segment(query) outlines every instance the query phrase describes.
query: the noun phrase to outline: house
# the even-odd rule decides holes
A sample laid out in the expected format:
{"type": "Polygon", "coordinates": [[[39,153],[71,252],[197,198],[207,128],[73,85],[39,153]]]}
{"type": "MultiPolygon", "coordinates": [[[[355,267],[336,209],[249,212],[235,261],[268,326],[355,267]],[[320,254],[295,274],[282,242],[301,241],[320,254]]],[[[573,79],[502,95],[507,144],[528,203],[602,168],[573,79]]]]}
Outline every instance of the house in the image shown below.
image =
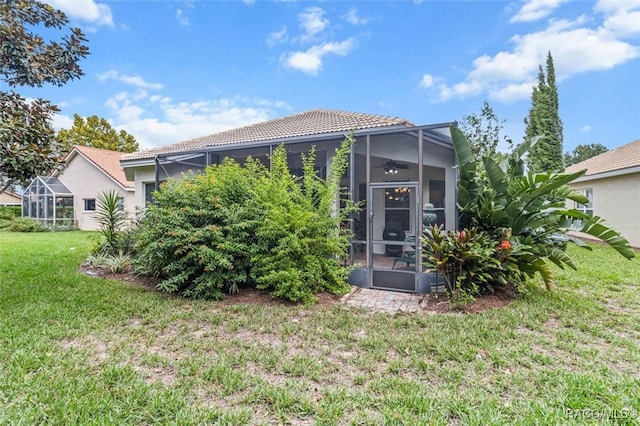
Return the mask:
{"type": "Polygon", "coordinates": [[[61,165],[49,176],[37,176],[23,194],[23,216],[39,219],[53,226],[74,225],[83,230],[95,230],[99,228],[95,219],[96,209],[96,197],[103,192],[114,190],[121,194],[124,209],[131,217],[135,212],[134,189],[133,183],[128,181],[120,164],[121,152],[107,150],[83,146],[74,146],[63,160],[61,165]]]}
{"type": "Polygon", "coordinates": [[[287,151],[292,174],[297,174],[302,166],[301,155],[316,147],[316,169],[321,177],[325,176],[335,150],[349,133],[356,139],[350,154],[350,168],[342,183],[355,201],[363,201],[364,208],[353,224],[354,237],[351,252],[351,263],[359,266],[352,275],[351,282],[358,286],[414,292],[419,291],[426,283],[421,261],[419,238],[423,229],[423,205],[427,209],[429,221],[443,224],[448,228],[456,228],[455,186],[456,182],[455,159],[449,128],[452,123],[417,126],[402,118],[323,109],[317,109],[144,151],[122,155],[121,162],[127,179],[135,182],[136,206],[141,207],[152,200],[153,192],[166,178],[179,178],[183,172],[201,170],[209,164],[219,163],[224,157],[231,157],[242,163],[249,155],[268,165],[272,149],[283,143],[287,151]]]}
{"type": "Polygon", "coordinates": [[[574,189],[581,191],[589,198],[589,203],[585,205],[577,204],[571,206],[591,215],[596,215],[604,218],[615,229],[621,232],[624,237],[636,248],[640,248],[640,217],[638,213],[640,209],[640,139],[568,167],[565,172],[571,173],[586,169],[586,173],[570,184],[574,189]]]}
{"type": "Polygon", "coordinates": [[[5,190],[5,191],[0,193],[0,206],[20,206],[22,202],[21,196],[9,190],[5,190]]]}

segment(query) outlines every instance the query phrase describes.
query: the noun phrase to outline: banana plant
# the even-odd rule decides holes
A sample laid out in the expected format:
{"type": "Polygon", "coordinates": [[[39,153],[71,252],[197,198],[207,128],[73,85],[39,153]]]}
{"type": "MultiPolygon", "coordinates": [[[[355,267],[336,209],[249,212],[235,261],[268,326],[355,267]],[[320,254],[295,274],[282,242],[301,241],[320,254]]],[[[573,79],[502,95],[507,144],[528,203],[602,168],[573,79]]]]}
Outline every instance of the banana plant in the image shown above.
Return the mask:
{"type": "Polygon", "coordinates": [[[462,132],[453,125],[450,130],[458,166],[458,186],[457,205],[460,216],[460,228],[476,227],[490,233],[497,233],[504,229],[511,229],[512,237],[519,243],[530,247],[529,256],[522,257],[519,266],[522,272],[530,276],[540,273],[547,286],[552,282],[552,275],[547,260],[561,267],[565,265],[575,269],[576,265],[563,249],[563,242],[572,241],[582,247],[590,249],[588,245],[566,235],[570,231],[577,231],[597,238],[605,242],[626,258],[631,259],[635,253],[626,239],[617,231],[609,226],[601,217],[588,215],[575,209],[567,208],[567,200],[583,204],[589,202],[585,196],[571,188],[569,184],[586,172],[582,171],[574,173],[533,173],[525,171],[524,158],[529,151],[541,138],[536,137],[520,145],[500,163],[489,157],[477,158],[472,153],[470,144],[462,132]]]}

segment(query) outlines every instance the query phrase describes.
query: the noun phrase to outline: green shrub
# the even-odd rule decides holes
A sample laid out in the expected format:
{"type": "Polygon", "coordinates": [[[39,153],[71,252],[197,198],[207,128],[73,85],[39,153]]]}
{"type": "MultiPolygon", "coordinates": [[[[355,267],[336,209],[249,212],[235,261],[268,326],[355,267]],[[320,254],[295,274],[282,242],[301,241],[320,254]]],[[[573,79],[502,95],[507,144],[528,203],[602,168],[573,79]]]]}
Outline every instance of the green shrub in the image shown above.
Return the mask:
{"type": "Polygon", "coordinates": [[[5,228],[6,230],[14,232],[46,232],[52,230],[45,225],[42,221],[30,218],[23,218],[19,217],[10,222],[5,228]]]}
{"type": "Polygon", "coordinates": [[[509,230],[504,230],[499,238],[495,239],[488,233],[474,228],[457,231],[445,231],[437,225],[432,228],[427,229],[423,238],[423,250],[424,262],[437,270],[444,279],[448,291],[455,297],[465,297],[471,300],[475,295],[494,291],[494,288],[500,286],[505,287],[509,286],[517,288],[522,284],[522,273],[517,266],[518,257],[526,253],[528,248],[511,241],[511,234],[509,230]]]}
{"type": "Polygon", "coordinates": [[[237,291],[240,285],[247,283],[251,252],[255,244],[255,227],[262,218],[262,214],[251,200],[251,188],[257,181],[258,176],[267,173],[266,169],[257,161],[248,160],[244,169],[232,159],[225,159],[222,164],[208,167],[203,173],[196,175],[184,175],[180,181],[169,179],[155,195],[155,204],[150,206],[141,221],[138,230],[139,254],[134,264],[138,271],[163,278],[157,286],[163,291],[180,293],[186,296],[219,299],[225,291],[230,292],[237,291]]]}
{"type": "Polygon", "coordinates": [[[18,217],[22,217],[21,216],[22,213],[21,206],[0,206],[0,220],[12,220],[18,217]]]}
{"type": "Polygon", "coordinates": [[[314,171],[314,151],[304,159],[304,175],[301,179],[292,177],[286,162],[286,151],[282,145],[273,152],[271,171],[254,159],[248,159],[243,168],[232,159],[225,159],[221,164],[207,167],[203,173],[183,176],[180,181],[168,180],[155,195],[155,204],[150,206],[141,221],[137,233],[139,253],[134,263],[136,270],[162,278],[157,287],[163,291],[179,293],[186,296],[218,299],[226,292],[238,291],[243,284],[269,290],[274,295],[294,301],[314,302],[316,293],[325,291],[341,293],[349,289],[345,280],[348,270],[339,263],[349,247],[349,231],[338,226],[353,211],[350,204],[338,214],[334,212],[341,178],[346,168],[351,139],[347,139],[337,152],[325,182],[314,171]]]}
{"type": "Polygon", "coordinates": [[[348,154],[352,140],[348,138],[336,151],[326,181],[319,178],[314,170],[315,149],[303,158],[304,176],[300,179],[294,178],[289,171],[284,147],[279,147],[273,153],[271,172],[254,188],[255,199],[264,211],[264,220],[257,229],[258,247],[252,258],[252,273],[258,288],[271,290],[273,295],[307,303],[317,301],[315,294],[326,291],[337,294],[348,291],[346,280],[349,272],[340,262],[348,252],[351,234],[347,228],[339,225],[346,222],[355,208],[346,197],[342,197],[343,208],[336,211],[336,197],[341,194],[340,182],[348,166],[348,154]]]}

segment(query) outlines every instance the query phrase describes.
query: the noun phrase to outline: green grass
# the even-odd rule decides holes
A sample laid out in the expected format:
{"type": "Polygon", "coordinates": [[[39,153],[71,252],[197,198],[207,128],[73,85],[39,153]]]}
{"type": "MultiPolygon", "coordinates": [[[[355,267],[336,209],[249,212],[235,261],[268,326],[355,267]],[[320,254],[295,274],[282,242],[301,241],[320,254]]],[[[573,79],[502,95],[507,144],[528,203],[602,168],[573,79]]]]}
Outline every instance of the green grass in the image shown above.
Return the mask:
{"type": "Polygon", "coordinates": [[[475,315],[397,315],[373,314],[338,306],[329,307],[224,305],[216,302],[190,301],[157,293],[141,286],[91,277],[77,271],[94,243],[93,234],[80,232],[29,234],[0,232],[0,424],[177,424],[204,424],[433,425],[460,424],[471,425],[640,424],[630,415],[640,410],[640,258],[629,262],[607,248],[594,246],[592,251],[570,248],[579,265],[579,272],[557,270],[557,288],[552,294],[535,287],[508,307],[475,315]],[[567,415],[577,412],[582,418],[567,415]]]}

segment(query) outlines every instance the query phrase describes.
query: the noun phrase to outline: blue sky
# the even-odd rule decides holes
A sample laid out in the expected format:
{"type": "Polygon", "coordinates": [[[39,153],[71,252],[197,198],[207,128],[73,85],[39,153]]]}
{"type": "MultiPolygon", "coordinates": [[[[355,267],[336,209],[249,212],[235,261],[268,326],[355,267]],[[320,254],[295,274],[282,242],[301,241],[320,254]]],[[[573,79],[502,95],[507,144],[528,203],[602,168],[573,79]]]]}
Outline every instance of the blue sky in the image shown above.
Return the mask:
{"type": "Polygon", "coordinates": [[[612,149],[640,138],[640,0],[386,1],[150,1],[49,0],[52,5],[66,12],[73,24],[81,27],[88,36],[91,55],[81,62],[85,76],[62,87],[20,90],[24,95],[46,97],[62,108],[54,126],[69,128],[73,114],[101,116],[135,136],[143,149],[163,145],[316,108],[333,109],[403,117],[418,125],[454,121],[479,110],[486,99],[500,118],[506,120],[504,133],[517,142],[521,142],[533,84],[549,50],[553,55],[558,80],[561,118],[564,122],[565,152],[580,144],[601,143],[612,149]]]}

